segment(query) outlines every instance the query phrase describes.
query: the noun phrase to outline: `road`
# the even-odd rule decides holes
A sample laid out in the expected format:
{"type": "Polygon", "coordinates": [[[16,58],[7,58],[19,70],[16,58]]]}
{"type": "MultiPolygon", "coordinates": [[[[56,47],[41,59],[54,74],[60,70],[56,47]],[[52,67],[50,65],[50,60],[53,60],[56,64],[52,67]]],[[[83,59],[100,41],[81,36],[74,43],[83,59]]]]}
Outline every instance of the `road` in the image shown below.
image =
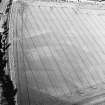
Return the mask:
{"type": "Polygon", "coordinates": [[[13,39],[12,43],[14,51],[13,55],[14,57],[16,68],[16,84],[18,89],[18,93],[17,97],[19,105],[68,105],[75,102],[83,104],[88,101],[95,96],[99,97],[102,93],[104,97],[105,87],[105,45],[104,29],[105,23],[105,10],[101,10],[91,9],[91,10],[80,8],[74,7],[67,5],[51,3],[45,3],[37,2],[35,3],[24,3],[21,5],[17,3],[12,7],[11,23],[13,26],[13,39]]]}

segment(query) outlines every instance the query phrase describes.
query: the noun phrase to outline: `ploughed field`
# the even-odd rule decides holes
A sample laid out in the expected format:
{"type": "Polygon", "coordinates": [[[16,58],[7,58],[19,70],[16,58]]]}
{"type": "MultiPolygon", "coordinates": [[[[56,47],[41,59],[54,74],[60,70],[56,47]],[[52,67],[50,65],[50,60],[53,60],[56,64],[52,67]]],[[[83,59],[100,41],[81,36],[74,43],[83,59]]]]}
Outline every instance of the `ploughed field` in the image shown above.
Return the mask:
{"type": "Polygon", "coordinates": [[[13,7],[12,7],[10,19],[11,19],[12,35],[10,36],[12,40],[12,44],[14,49],[14,54],[13,54],[16,67],[16,83],[18,90],[18,104],[21,105],[70,105],[70,103],[74,103],[83,104],[98,98],[101,98],[101,95],[104,96],[105,88],[105,27],[105,10],[96,9],[92,8],[93,9],[80,8],[77,6],[72,5],[63,3],[56,3],[36,2],[34,3],[27,3],[19,4],[14,3],[13,7]]]}

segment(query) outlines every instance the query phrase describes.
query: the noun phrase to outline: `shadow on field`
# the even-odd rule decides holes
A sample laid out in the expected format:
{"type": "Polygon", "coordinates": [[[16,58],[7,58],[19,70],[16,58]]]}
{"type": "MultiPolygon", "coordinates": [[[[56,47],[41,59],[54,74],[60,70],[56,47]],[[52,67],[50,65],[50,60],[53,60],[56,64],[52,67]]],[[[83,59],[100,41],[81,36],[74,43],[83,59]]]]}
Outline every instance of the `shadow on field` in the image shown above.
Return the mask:
{"type": "Polygon", "coordinates": [[[30,89],[30,97],[31,105],[78,105],[76,104],[71,104],[70,102],[63,100],[62,100],[58,98],[45,93],[41,92],[38,90],[34,89],[30,89]]]}

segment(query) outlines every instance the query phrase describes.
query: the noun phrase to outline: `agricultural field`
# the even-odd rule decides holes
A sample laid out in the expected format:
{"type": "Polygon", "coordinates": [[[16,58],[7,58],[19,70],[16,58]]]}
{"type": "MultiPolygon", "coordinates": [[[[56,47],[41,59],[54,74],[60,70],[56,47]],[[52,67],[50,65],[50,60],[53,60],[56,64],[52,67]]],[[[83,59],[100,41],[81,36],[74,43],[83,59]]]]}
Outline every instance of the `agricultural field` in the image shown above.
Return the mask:
{"type": "Polygon", "coordinates": [[[16,83],[18,90],[17,101],[19,105],[75,105],[72,103],[77,103],[77,105],[94,105],[94,103],[99,103],[104,100],[105,94],[105,27],[105,10],[101,8],[100,10],[95,4],[94,9],[92,5],[91,8],[87,7],[87,8],[82,5],[78,6],[65,3],[58,3],[36,2],[32,3],[26,2],[21,3],[20,2],[14,3],[11,12],[10,20],[11,34],[10,38],[12,43],[14,60],[15,65],[16,83]]]}

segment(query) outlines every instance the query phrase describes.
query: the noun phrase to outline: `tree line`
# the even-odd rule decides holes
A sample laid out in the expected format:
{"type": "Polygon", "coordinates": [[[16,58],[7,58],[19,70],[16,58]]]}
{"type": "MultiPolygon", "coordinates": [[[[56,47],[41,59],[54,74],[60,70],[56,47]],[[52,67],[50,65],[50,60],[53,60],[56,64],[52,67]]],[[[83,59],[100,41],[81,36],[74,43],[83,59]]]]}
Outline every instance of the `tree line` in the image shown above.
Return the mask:
{"type": "MultiPolygon", "coordinates": [[[[2,89],[1,94],[1,105],[15,105],[16,101],[15,100],[15,96],[17,92],[17,90],[14,86],[13,81],[12,81],[9,73],[6,72],[10,70],[9,69],[7,66],[9,61],[8,50],[8,49],[11,44],[9,42],[8,44],[9,30],[9,15],[13,0],[9,0],[5,10],[3,13],[0,13],[0,88],[2,89]]],[[[0,0],[0,3],[4,1],[0,0]]]]}

